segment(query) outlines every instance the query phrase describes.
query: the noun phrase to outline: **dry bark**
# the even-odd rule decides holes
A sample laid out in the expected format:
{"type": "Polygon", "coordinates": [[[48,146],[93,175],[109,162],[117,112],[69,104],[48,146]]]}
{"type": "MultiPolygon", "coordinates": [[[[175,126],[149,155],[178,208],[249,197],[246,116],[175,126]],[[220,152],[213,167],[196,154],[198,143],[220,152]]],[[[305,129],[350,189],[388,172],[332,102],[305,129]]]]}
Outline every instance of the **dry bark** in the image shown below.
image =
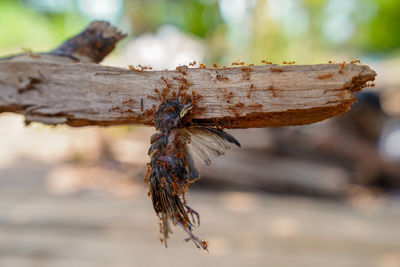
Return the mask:
{"type": "Polygon", "coordinates": [[[346,112],[355,99],[353,93],[362,89],[368,81],[373,81],[376,73],[367,66],[354,64],[286,65],[243,66],[217,69],[213,68],[206,69],[182,67],[176,70],[164,71],[134,71],[127,69],[103,66],[93,63],[98,62],[113,49],[115,43],[124,37],[117,29],[104,22],[94,22],[82,33],[66,42],[57,49],[47,54],[22,55],[0,59],[0,112],[13,112],[24,114],[27,122],[40,122],[48,124],[66,124],[72,126],[138,124],[152,125],[152,113],[162,100],[154,90],[163,91],[170,97],[175,93],[196,95],[198,99],[190,119],[197,122],[235,128],[299,125],[317,122],[346,112]]]}

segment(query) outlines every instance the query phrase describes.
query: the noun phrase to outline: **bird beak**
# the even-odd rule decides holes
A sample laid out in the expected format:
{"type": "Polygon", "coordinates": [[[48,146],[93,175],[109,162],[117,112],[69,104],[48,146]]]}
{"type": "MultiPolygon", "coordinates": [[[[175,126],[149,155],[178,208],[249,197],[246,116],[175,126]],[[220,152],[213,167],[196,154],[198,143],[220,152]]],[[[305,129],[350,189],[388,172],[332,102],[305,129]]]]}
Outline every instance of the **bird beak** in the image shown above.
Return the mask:
{"type": "Polygon", "coordinates": [[[188,105],[185,105],[180,114],[181,119],[182,118],[186,115],[188,111],[189,111],[194,107],[190,104],[186,104],[188,105]]]}

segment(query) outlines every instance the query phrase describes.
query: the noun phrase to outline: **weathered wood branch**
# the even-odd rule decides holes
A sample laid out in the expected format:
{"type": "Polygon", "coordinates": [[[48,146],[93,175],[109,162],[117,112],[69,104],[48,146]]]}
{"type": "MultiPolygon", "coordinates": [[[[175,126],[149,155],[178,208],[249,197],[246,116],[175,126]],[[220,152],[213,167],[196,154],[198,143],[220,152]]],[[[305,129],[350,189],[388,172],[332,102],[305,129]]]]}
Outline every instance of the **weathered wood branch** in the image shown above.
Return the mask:
{"type": "Polygon", "coordinates": [[[228,127],[239,128],[296,125],[314,123],[346,112],[355,99],[353,93],[362,89],[368,81],[373,81],[376,73],[367,66],[354,64],[286,65],[282,66],[272,65],[215,69],[188,68],[184,67],[171,71],[134,71],[127,69],[103,66],[89,62],[98,62],[113,49],[114,45],[124,36],[106,22],[93,22],[86,31],[69,40],[57,49],[47,54],[29,55],[21,55],[0,60],[0,112],[13,112],[24,114],[27,122],[42,122],[48,124],[67,124],[72,126],[137,124],[152,124],[151,110],[160,104],[155,88],[171,97],[173,93],[190,94],[194,93],[200,97],[190,117],[195,121],[207,124],[220,124],[228,127]]]}

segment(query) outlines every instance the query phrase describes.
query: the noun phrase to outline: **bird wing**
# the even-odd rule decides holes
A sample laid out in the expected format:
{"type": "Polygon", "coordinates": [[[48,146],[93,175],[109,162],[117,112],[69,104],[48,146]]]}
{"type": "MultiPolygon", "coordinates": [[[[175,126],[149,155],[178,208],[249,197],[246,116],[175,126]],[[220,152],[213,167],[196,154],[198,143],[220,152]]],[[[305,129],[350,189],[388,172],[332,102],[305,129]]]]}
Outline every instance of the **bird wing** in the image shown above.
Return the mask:
{"type": "Polygon", "coordinates": [[[207,165],[211,165],[211,156],[220,156],[224,154],[226,150],[230,149],[230,145],[234,144],[240,147],[240,143],[231,135],[227,133],[222,130],[216,128],[199,126],[195,126],[193,127],[188,127],[180,128],[178,132],[180,137],[186,144],[189,149],[189,151],[203,161],[207,165]]]}

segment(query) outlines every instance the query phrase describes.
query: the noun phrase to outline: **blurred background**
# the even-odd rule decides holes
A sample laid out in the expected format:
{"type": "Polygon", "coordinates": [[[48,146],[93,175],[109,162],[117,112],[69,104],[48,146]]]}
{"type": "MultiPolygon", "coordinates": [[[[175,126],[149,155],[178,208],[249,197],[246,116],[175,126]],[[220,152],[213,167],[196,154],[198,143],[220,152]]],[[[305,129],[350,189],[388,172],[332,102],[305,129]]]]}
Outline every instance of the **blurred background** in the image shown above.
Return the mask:
{"type": "Polygon", "coordinates": [[[203,178],[192,186],[189,195],[191,206],[201,213],[202,226],[196,232],[210,243],[210,253],[204,253],[183,241],[185,235],[177,228],[166,250],[158,240],[158,220],[155,215],[143,181],[150,137],[155,129],[139,126],[70,128],[63,126],[52,127],[36,124],[25,127],[22,115],[0,114],[0,266],[245,266],[359,266],[400,267],[400,1],[391,0],[66,0],[0,0],[0,56],[32,51],[48,51],[82,30],[94,19],[108,20],[129,35],[102,64],[124,67],[131,65],[149,65],[156,69],[172,69],[195,60],[210,65],[216,62],[225,66],[237,60],[258,65],[264,59],[274,62],[294,61],[298,64],[308,64],[360,60],[378,73],[375,88],[358,93],[357,101],[349,113],[327,121],[300,127],[236,130],[229,131],[242,143],[242,148],[229,151],[225,157],[215,159],[211,168],[199,165],[203,178]]]}

